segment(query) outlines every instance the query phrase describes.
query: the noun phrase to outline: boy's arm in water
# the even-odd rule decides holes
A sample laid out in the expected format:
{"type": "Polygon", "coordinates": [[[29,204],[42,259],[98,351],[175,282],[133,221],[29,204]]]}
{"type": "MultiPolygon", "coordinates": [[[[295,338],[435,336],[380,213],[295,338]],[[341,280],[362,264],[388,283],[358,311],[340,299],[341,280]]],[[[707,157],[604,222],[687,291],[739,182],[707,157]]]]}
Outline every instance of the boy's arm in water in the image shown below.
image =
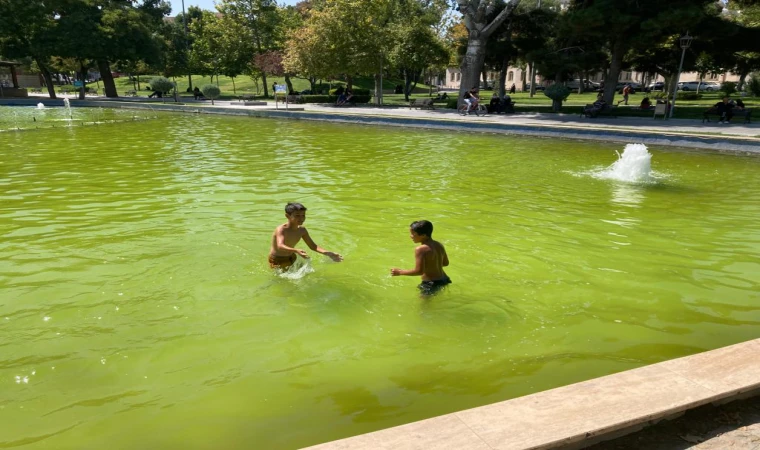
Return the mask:
{"type": "Polygon", "coordinates": [[[334,252],[328,251],[318,246],[312,239],[305,228],[303,228],[303,237],[304,241],[311,250],[329,257],[335,262],[339,262],[343,260],[342,256],[339,254],[334,252]]]}
{"type": "Polygon", "coordinates": [[[441,248],[443,255],[442,261],[442,265],[443,267],[447,267],[449,264],[449,260],[445,248],[441,243],[441,248]]]}
{"type": "Polygon", "coordinates": [[[391,276],[408,276],[423,275],[424,271],[424,260],[425,246],[420,246],[415,249],[415,268],[410,270],[406,270],[395,268],[391,269],[391,276]]]}
{"type": "Polygon", "coordinates": [[[278,227],[275,232],[276,238],[277,252],[284,252],[295,253],[299,255],[304,258],[309,258],[308,254],[303,250],[290,247],[285,244],[285,236],[282,227],[278,227]]]}

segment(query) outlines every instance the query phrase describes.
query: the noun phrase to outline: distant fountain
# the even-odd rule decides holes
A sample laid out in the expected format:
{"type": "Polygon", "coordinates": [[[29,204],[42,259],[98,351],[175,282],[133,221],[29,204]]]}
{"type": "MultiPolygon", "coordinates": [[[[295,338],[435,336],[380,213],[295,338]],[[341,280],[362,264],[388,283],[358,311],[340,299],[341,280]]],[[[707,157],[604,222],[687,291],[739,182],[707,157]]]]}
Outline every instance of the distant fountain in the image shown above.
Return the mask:
{"type": "Polygon", "coordinates": [[[620,181],[633,182],[651,181],[651,155],[648,151],[646,146],[642,144],[627,144],[622,154],[618,153],[619,159],[606,169],[597,174],[599,178],[611,179],[620,181]]]}
{"type": "Polygon", "coordinates": [[[72,112],[69,99],[68,98],[64,98],[63,100],[64,104],[64,108],[66,117],[70,119],[72,119],[72,112]]]}
{"type": "Polygon", "coordinates": [[[40,110],[45,109],[45,105],[41,102],[37,104],[37,109],[40,110]]]}

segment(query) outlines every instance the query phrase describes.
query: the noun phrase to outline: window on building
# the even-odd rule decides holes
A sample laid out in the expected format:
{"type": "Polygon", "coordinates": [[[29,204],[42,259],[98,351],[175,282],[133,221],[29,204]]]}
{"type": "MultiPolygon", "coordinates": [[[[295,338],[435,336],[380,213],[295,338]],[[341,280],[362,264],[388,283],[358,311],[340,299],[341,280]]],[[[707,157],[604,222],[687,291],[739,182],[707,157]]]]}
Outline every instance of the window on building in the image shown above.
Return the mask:
{"type": "Polygon", "coordinates": [[[509,73],[508,71],[508,81],[513,81],[514,79],[514,74],[511,70],[509,73]]]}
{"type": "Polygon", "coordinates": [[[711,73],[710,75],[710,79],[713,80],[717,80],[719,78],[719,74],[715,73],[711,73]]]}
{"type": "Polygon", "coordinates": [[[450,81],[453,82],[455,81],[455,76],[456,76],[454,72],[452,72],[450,77],[450,81]]]}
{"type": "Polygon", "coordinates": [[[521,79],[522,82],[526,81],[526,73],[524,72],[522,72],[521,79]]]}
{"type": "Polygon", "coordinates": [[[457,73],[457,81],[461,81],[461,73],[457,73]]]}

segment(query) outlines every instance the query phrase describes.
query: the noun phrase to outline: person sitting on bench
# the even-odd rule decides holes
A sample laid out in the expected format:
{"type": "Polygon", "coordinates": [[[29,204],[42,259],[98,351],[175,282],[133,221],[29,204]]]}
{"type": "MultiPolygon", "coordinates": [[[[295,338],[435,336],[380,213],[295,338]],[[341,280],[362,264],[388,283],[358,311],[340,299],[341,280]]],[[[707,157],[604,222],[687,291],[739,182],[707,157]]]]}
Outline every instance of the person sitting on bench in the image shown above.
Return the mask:
{"type": "Polygon", "coordinates": [[[732,111],[734,104],[730,102],[729,97],[724,96],[721,102],[716,103],[711,110],[720,114],[719,124],[729,123],[733,115],[732,111]]]}

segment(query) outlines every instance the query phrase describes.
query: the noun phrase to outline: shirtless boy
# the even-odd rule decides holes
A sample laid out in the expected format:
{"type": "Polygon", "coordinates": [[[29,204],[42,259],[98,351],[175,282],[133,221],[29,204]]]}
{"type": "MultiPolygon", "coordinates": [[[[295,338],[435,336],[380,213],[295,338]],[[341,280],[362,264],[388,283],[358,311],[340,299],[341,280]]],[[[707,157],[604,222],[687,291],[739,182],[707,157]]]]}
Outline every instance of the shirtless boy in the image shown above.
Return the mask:
{"type": "Polygon", "coordinates": [[[285,208],[285,215],[288,222],[277,227],[274,232],[272,238],[271,248],[268,260],[271,268],[279,268],[286,271],[296,260],[298,255],[304,258],[310,258],[305,250],[293,248],[302,238],[311,250],[329,257],[334,261],[338,262],[342,261],[342,255],[328,251],[320,247],[311,239],[306,228],[302,226],[306,218],[306,207],[299,203],[288,203],[285,208]]]}
{"type": "Polygon", "coordinates": [[[391,269],[391,276],[412,276],[421,275],[422,282],[419,286],[422,295],[433,295],[451,282],[450,278],[444,272],[443,267],[448,266],[449,262],[444,246],[440,243],[432,239],[433,224],[425,220],[413,222],[410,226],[410,237],[413,242],[420,244],[415,250],[415,268],[410,270],[404,270],[396,268],[391,269]]]}

